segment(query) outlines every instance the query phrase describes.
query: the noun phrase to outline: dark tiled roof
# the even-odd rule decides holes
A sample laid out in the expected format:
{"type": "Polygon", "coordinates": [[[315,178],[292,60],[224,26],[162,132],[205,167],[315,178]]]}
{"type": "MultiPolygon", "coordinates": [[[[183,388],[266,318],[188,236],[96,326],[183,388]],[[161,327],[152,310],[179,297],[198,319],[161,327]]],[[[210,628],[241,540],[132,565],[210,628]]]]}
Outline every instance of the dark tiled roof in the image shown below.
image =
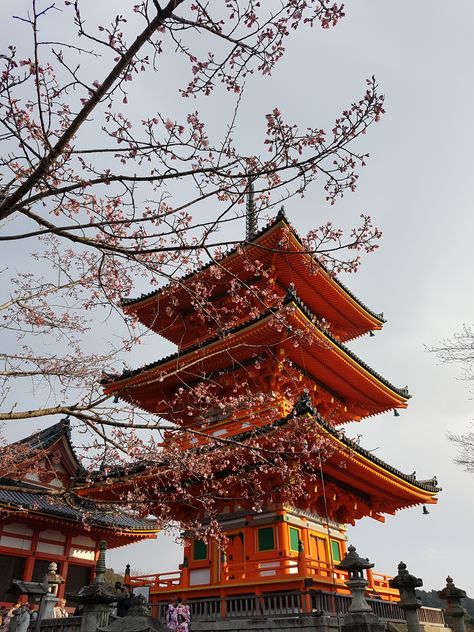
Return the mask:
{"type": "Polygon", "coordinates": [[[64,418],[57,423],[43,430],[28,436],[14,443],[23,445],[27,445],[34,451],[47,449],[63,436],[67,437],[68,441],[70,439],[71,433],[70,423],[68,418],[64,418]]]}
{"type": "Polygon", "coordinates": [[[39,488],[29,484],[6,479],[0,479],[0,485],[4,488],[0,490],[0,506],[26,510],[36,513],[41,513],[82,523],[86,513],[89,523],[95,526],[133,532],[138,531],[156,531],[153,521],[136,518],[123,512],[103,505],[103,509],[98,510],[92,501],[80,499],[68,493],[67,501],[49,496],[45,493],[37,493],[39,488]]]}
{"type": "MultiPolygon", "coordinates": [[[[272,220],[264,227],[255,234],[251,242],[247,242],[246,246],[250,245],[275,226],[281,221],[285,221],[291,230],[294,236],[304,249],[302,238],[288,221],[282,208],[274,220],[272,220]]],[[[330,275],[338,286],[367,312],[372,316],[382,322],[386,322],[382,313],[377,313],[372,310],[350,291],[348,287],[337,278],[331,274],[323,264],[318,261],[318,265],[330,275]]],[[[122,305],[125,306],[133,305],[152,297],[158,295],[171,286],[171,282],[158,289],[148,293],[144,293],[137,297],[122,299],[122,305]]],[[[194,276],[210,268],[215,263],[211,261],[176,280],[178,282],[182,284],[194,276]]],[[[238,248],[237,246],[228,251],[223,258],[226,259],[237,252],[238,248]]]]}
{"type": "MultiPolygon", "coordinates": [[[[137,369],[126,371],[119,376],[105,376],[101,383],[104,384],[109,384],[119,380],[135,376],[164,364],[169,361],[180,358],[200,349],[204,349],[218,340],[222,339],[222,333],[205,340],[205,344],[198,343],[189,347],[184,351],[178,351],[163,358],[155,362],[147,364],[137,369]]],[[[396,387],[374,370],[354,353],[345,345],[336,339],[331,333],[324,331],[323,333],[338,347],[342,350],[373,376],[394,392],[405,398],[411,398],[407,387],[400,388],[396,387]]],[[[313,321],[315,317],[309,308],[293,293],[289,293],[283,302],[283,307],[293,303],[300,308],[309,320],[313,321]]],[[[276,310],[269,309],[256,318],[244,322],[237,326],[226,331],[228,335],[236,333],[241,330],[262,320],[268,316],[276,312],[276,310]]]]}
{"type": "Polygon", "coordinates": [[[16,461],[18,463],[33,459],[38,456],[42,457],[45,452],[58,441],[63,439],[69,447],[71,456],[73,460],[71,464],[73,469],[79,470],[81,466],[71,441],[71,425],[68,417],[62,419],[57,423],[17,441],[0,450],[0,457],[3,450],[11,452],[13,446],[18,446],[18,455],[16,461]]]}

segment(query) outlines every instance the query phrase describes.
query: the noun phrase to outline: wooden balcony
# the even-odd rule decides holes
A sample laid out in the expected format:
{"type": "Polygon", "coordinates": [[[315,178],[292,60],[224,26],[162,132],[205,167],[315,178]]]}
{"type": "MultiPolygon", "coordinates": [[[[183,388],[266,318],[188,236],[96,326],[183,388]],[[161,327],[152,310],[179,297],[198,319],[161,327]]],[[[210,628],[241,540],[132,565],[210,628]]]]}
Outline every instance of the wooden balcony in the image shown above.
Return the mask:
{"type": "MultiPolygon", "coordinates": [[[[190,597],[189,593],[197,594],[216,595],[231,594],[237,592],[255,592],[260,593],[283,584],[289,589],[293,588],[301,590],[304,586],[347,595],[348,591],[345,584],[348,578],[346,573],[335,568],[329,563],[315,560],[303,555],[292,556],[268,558],[263,561],[248,561],[241,563],[221,563],[217,569],[209,566],[198,569],[182,568],[178,571],[128,577],[127,581],[132,586],[150,586],[150,600],[166,595],[167,599],[172,594],[186,594],[190,597]]],[[[389,587],[389,576],[369,571],[367,575],[369,583],[367,590],[369,596],[388,601],[398,601],[398,591],[389,587]]]]}

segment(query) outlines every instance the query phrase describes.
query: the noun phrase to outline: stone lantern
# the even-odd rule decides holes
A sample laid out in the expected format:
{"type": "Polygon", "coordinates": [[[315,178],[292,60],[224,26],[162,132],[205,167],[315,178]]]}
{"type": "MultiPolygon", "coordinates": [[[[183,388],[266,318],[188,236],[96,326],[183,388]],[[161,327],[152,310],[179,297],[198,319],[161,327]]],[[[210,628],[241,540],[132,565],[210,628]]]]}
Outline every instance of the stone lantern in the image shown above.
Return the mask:
{"type": "Polygon", "coordinates": [[[106,569],[105,560],[105,556],[107,545],[105,541],[99,542],[99,555],[96,566],[94,582],[81,588],[76,595],[67,595],[70,600],[82,605],[82,615],[80,632],[96,632],[98,627],[107,625],[111,608],[111,604],[117,602],[122,596],[121,592],[117,590],[113,587],[105,584],[105,573],[106,569]]]}
{"type": "Polygon", "coordinates": [[[408,632],[420,632],[421,628],[418,617],[417,610],[422,607],[421,600],[416,596],[415,589],[423,585],[422,579],[410,574],[405,563],[400,562],[398,566],[398,575],[389,580],[389,585],[394,588],[400,591],[400,600],[399,604],[404,611],[408,632]]]}
{"type": "Polygon", "coordinates": [[[335,567],[348,572],[349,578],[345,585],[351,590],[352,601],[347,613],[344,617],[344,622],[342,628],[343,632],[361,632],[365,631],[376,632],[382,632],[384,628],[379,619],[372,610],[365,598],[365,592],[368,582],[364,575],[364,571],[368,569],[373,568],[374,564],[370,563],[368,558],[363,558],[358,555],[355,547],[351,545],[341,563],[335,567]]]}
{"type": "Polygon", "coordinates": [[[63,584],[65,581],[63,577],[57,573],[57,566],[56,562],[51,562],[48,566],[48,571],[44,577],[44,581],[48,586],[48,591],[55,596],[57,596],[59,585],[63,584]]]}
{"type": "Polygon", "coordinates": [[[57,566],[56,562],[51,562],[48,566],[48,570],[44,577],[44,584],[48,591],[44,598],[42,605],[43,609],[38,616],[39,619],[41,614],[42,619],[50,619],[54,618],[54,608],[58,600],[57,594],[58,592],[59,586],[65,582],[64,578],[59,574],[57,572],[57,566]]]}
{"type": "Polygon", "coordinates": [[[449,575],[446,579],[446,586],[442,590],[437,592],[439,598],[446,602],[447,606],[445,612],[449,620],[449,624],[453,627],[454,632],[464,632],[466,631],[464,618],[466,611],[462,606],[460,600],[467,597],[465,590],[460,589],[455,586],[452,578],[449,575]]]}

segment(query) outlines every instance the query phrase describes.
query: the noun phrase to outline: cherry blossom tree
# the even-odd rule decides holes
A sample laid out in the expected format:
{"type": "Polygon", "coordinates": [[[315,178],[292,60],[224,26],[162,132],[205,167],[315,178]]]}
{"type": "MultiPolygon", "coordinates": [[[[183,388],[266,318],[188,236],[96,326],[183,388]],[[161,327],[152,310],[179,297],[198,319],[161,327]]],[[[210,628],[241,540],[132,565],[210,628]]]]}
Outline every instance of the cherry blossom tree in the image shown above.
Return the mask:
{"type": "MultiPolygon", "coordinates": [[[[440,342],[437,346],[428,348],[428,351],[434,353],[440,358],[443,363],[461,365],[462,369],[461,379],[465,380],[472,383],[474,380],[474,327],[463,324],[461,331],[457,332],[451,337],[440,342]]],[[[448,438],[455,444],[458,449],[458,454],[454,461],[470,472],[474,472],[474,432],[472,430],[461,434],[449,433],[448,438]]]]}
{"type": "MultiPolygon", "coordinates": [[[[373,77],[368,79],[359,98],[345,108],[328,131],[317,125],[303,129],[270,103],[261,140],[242,137],[238,123],[241,105],[254,74],[269,75],[303,29],[334,28],[344,16],[344,6],[327,0],[283,0],[276,2],[233,0],[213,4],[184,0],[144,0],[114,16],[112,3],[99,10],[80,0],[67,0],[62,4],[32,0],[28,10],[12,18],[25,29],[25,38],[0,52],[0,137],[2,141],[0,180],[0,240],[6,254],[16,248],[32,253],[28,270],[11,270],[7,260],[2,268],[1,323],[8,343],[0,355],[2,387],[0,421],[9,424],[58,415],[70,416],[81,431],[90,431],[84,445],[92,464],[108,467],[119,460],[162,459],[161,432],[177,430],[160,419],[116,404],[100,388],[101,374],[117,372],[129,351],[143,339],[144,332],[121,312],[120,301],[140,287],[179,283],[179,278],[207,262],[218,262],[228,249],[237,245],[231,226],[245,216],[247,195],[252,187],[258,215],[272,217],[274,209],[291,196],[302,196],[315,182],[324,188],[329,205],[357,187],[358,173],[369,155],[360,148],[366,130],[384,114],[384,100],[373,77]],[[144,85],[157,85],[162,96],[175,87],[162,84],[161,70],[177,63],[184,78],[174,97],[189,104],[188,114],[181,118],[139,95],[144,85]],[[223,96],[233,99],[233,112],[224,134],[217,138],[199,108],[223,96]],[[21,402],[27,389],[34,392],[34,404],[26,407],[21,402]],[[97,331],[113,332],[107,341],[96,343],[97,331]],[[151,440],[142,438],[146,430],[155,432],[151,440]]],[[[266,449],[275,454],[271,467],[281,470],[281,487],[294,476],[291,463],[280,455],[275,444],[262,446],[258,438],[238,451],[220,441],[200,460],[168,444],[167,473],[183,481],[192,472],[202,480],[212,480],[204,505],[216,497],[216,478],[208,477],[217,459],[233,459],[234,477],[251,452],[255,468],[270,467],[266,449]]],[[[347,236],[330,221],[309,232],[304,244],[333,272],[352,271],[358,268],[360,253],[374,250],[381,234],[367,215],[347,236]]],[[[252,300],[263,302],[269,297],[251,288],[252,300]]],[[[22,459],[11,458],[10,475],[22,459]]],[[[161,509],[165,515],[169,500],[163,497],[161,509]]],[[[288,450],[288,441],[281,438],[280,450],[288,450]]],[[[211,316],[218,325],[220,314],[215,310],[211,316]]],[[[197,502],[190,491],[185,502],[197,502]]],[[[238,280],[231,291],[240,292],[238,280]]],[[[199,306],[206,309],[205,294],[199,306]]],[[[257,483],[251,494],[258,498],[257,483]]]]}

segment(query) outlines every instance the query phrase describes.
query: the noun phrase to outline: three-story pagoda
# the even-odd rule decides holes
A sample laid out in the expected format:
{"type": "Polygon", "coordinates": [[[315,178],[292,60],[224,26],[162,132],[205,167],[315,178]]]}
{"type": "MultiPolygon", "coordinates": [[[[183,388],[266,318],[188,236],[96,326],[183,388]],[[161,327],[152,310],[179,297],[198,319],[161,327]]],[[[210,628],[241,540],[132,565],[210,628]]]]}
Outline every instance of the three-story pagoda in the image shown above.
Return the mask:
{"type": "MultiPolygon", "coordinates": [[[[338,429],[342,424],[408,406],[408,389],[395,387],[350,351],[346,342],[383,327],[383,316],[371,311],[313,257],[281,212],[266,228],[220,259],[153,293],[124,301],[124,309],[147,327],[177,345],[177,352],[155,363],[105,380],[105,391],[134,406],[157,415],[184,429],[181,450],[198,450],[212,441],[229,441],[241,445],[251,437],[259,436],[260,446],[271,446],[275,433],[293,427],[299,417],[310,420],[304,432],[315,433],[325,442],[324,459],[317,452],[298,468],[299,484],[293,497],[271,493],[281,482],[265,468],[242,468],[239,485],[234,478],[226,496],[215,503],[219,524],[228,538],[224,549],[212,540],[193,539],[184,549],[184,561],[178,573],[132,579],[136,583],[151,583],[155,600],[165,600],[178,593],[188,598],[234,595],[313,588],[344,591],[344,574],[334,568],[345,554],[346,526],[365,516],[380,520],[402,508],[436,502],[437,480],[417,480],[414,475],[405,475],[350,440],[338,429]],[[264,505],[256,512],[242,492],[249,476],[261,492],[264,505]]],[[[98,481],[91,492],[98,497],[119,497],[130,487],[130,477],[117,475],[114,480],[98,481]]],[[[370,587],[385,598],[395,598],[385,576],[370,573],[370,587]]],[[[146,468],[135,474],[143,485],[156,479],[156,469],[146,468]]],[[[188,518],[191,507],[175,503],[171,511],[176,520],[188,518]]]]}

